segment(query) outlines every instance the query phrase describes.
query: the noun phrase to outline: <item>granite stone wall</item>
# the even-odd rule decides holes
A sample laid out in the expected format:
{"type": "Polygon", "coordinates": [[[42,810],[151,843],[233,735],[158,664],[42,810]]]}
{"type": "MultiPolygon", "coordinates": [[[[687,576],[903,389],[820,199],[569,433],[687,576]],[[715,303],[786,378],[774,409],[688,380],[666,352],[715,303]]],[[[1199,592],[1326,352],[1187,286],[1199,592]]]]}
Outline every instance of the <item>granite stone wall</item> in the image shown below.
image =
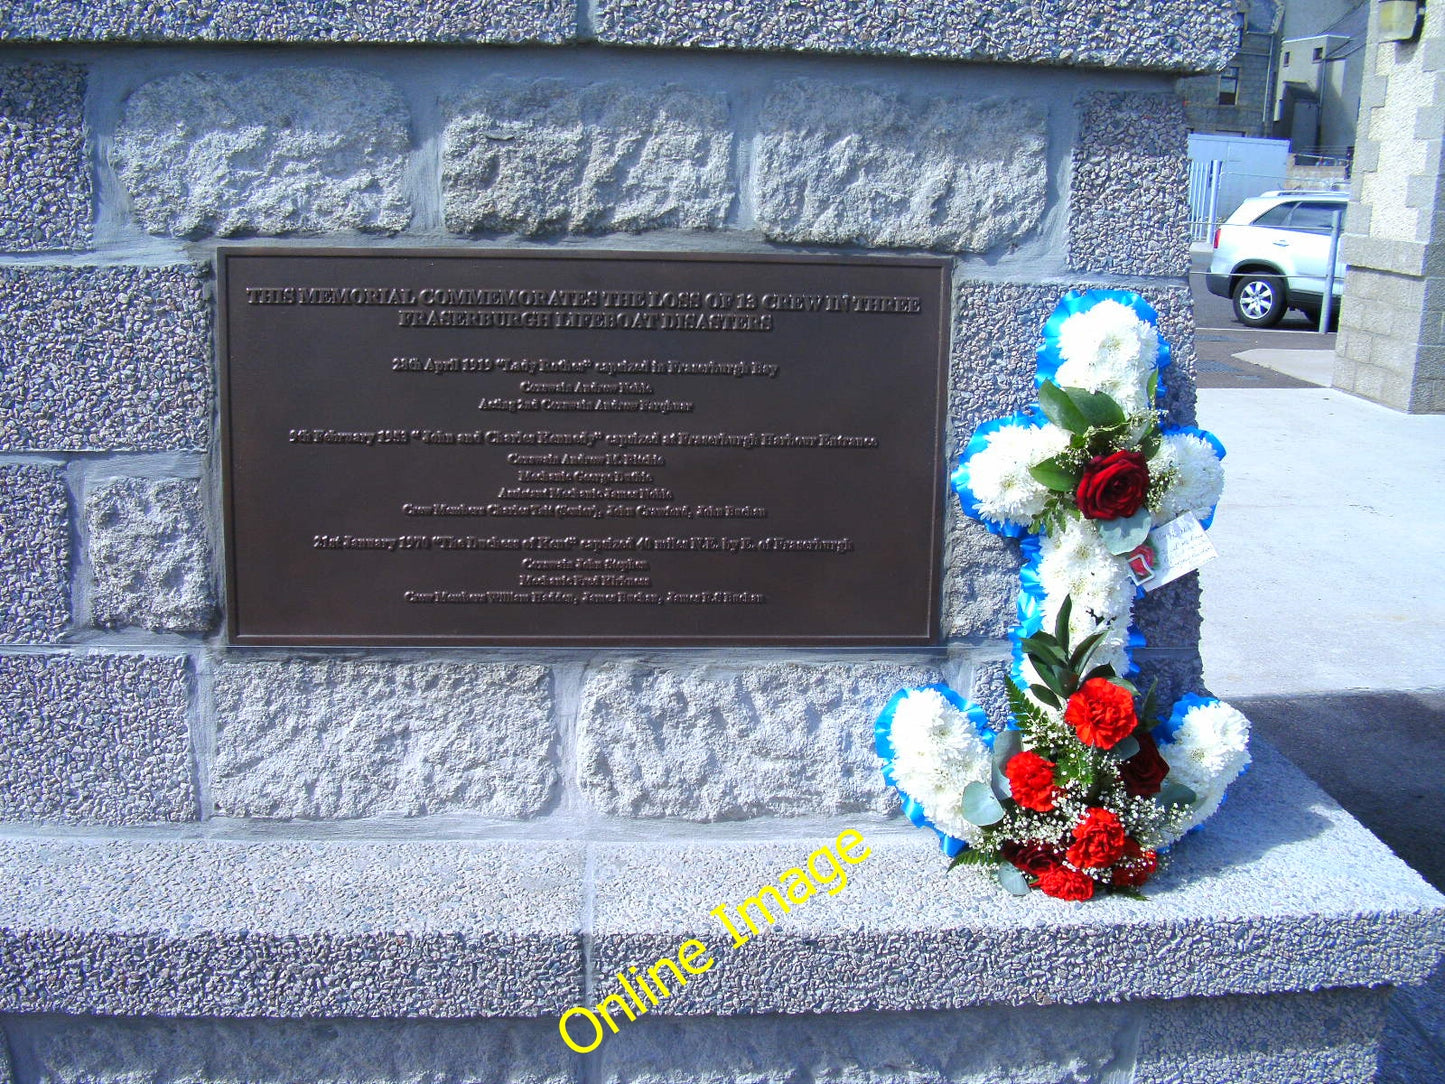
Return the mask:
{"type": "MultiPolygon", "coordinates": [[[[1167,385],[1177,419],[1193,422],[1193,350],[1184,229],[1182,116],[1172,78],[1221,66],[1231,47],[1230,3],[979,3],[817,4],[566,2],[162,5],[107,2],[13,4],[0,18],[0,597],[0,947],[0,1080],[741,1080],[807,1073],[818,1079],[900,1079],[891,1050],[914,1050],[926,1079],[972,1081],[1007,1066],[1030,1079],[1163,1079],[1201,1057],[1291,1080],[1278,1043],[1239,1053],[1217,1038],[1236,1028],[1330,1014],[1350,1026],[1306,1041],[1343,1081],[1369,1059],[1378,998],[1350,991],[1259,1005],[1271,992],[1411,980],[1425,960],[1362,920],[1348,927],[1361,948],[1335,971],[1261,971],[1228,920],[1211,928],[1222,981],[1185,989],[1137,943],[1142,979],[1128,990],[977,987],[976,998],[909,974],[910,942],[957,954],[970,936],[956,913],[890,908],[938,865],[931,843],[905,827],[871,754],[871,720],[897,687],[945,679],[1000,713],[1019,551],[949,509],[939,644],[913,650],[240,649],[225,642],[213,263],[219,243],[942,254],[952,262],[947,448],[955,452],[976,424],[1029,401],[1041,320],[1070,287],[1136,288],[1157,306],[1177,363],[1167,385]],[[898,860],[833,934],[824,925],[697,1002],[701,1018],[659,1027],[584,1065],[558,1043],[552,1013],[585,999],[629,949],[691,928],[671,914],[704,883],[726,886],[852,825],[898,860]],[[1123,997],[1152,1007],[1013,1010],[1008,1005],[1123,997]],[[1180,993],[1223,999],[1204,1024],[1178,1028],[1180,993]],[[803,1031],[766,1015],[732,1029],[731,1013],[806,1012],[803,1031]],[[783,980],[794,963],[818,977],[814,996],[783,980]],[[875,986],[845,984],[870,959],[886,972],[875,986]]],[[[1141,606],[1142,666],[1175,693],[1200,687],[1197,586],[1191,576],[1141,606]]],[[[1083,926],[1045,910],[1028,919],[1086,972],[1094,942],[1120,926],[1107,903],[1083,926]]],[[[1282,918],[1245,929],[1298,958],[1324,933],[1282,918]]],[[[995,911],[978,934],[1008,953],[1010,924],[995,911]]],[[[1162,936],[1180,938],[1202,919],[1195,912],[1158,921],[1162,936]]]]}

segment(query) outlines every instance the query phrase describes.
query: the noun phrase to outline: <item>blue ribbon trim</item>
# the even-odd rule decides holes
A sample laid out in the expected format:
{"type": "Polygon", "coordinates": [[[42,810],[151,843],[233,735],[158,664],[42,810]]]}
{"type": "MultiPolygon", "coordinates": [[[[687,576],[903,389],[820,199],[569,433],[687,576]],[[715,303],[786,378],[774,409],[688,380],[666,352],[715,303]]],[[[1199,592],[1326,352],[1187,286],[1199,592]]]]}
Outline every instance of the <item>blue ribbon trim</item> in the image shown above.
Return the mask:
{"type": "Polygon", "coordinates": [[[912,692],[935,691],[966,716],[988,748],[993,749],[995,735],[981,706],[971,700],[965,699],[949,686],[939,683],[916,687],[904,688],[893,695],[883,709],[875,723],[875,749],[883,762],[882,774],[886,784],[895,788],[899,795],[904,813],[915,827],[931,829],[939,836],[941,850],[951,859],[968,847],[967,843],[942,831],[928,818],[921,805],[903,790],[893,773],[892,764],[895,753],[891,732],[897,705],[912,692]]]}

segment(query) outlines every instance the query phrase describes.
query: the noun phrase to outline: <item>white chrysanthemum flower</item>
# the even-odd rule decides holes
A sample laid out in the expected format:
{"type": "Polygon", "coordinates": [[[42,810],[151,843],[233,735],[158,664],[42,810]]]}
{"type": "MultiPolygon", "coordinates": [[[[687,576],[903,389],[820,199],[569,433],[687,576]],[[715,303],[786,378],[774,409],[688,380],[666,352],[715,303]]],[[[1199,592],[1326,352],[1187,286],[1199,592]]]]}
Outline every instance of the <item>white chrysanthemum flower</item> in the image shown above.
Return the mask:
{"type": "Polygon", "coordinates": [[[972,782],[988,782],[991,775],[991,752],[968,717],[935,690],[910,690],[895,706],[890,734],[894,752],[891,771],[899,787],[920,804],[930,821],[944,833],[974,844],[981,840],[980,829],[964,818],[962,806],[964,789],[972,782]]]}
{"type": "Polygon", "coordinates": [[[1193,790],[1199,799],[1189,817],[1179,825],[1179,834],[1203,822],[1218,809],[1227,788],[1251,761],[1247,749],[1251,723],[1241,712],[1224,702],[1210,702],[1192,707],[1185,714],[1172,741],[1160,745],[1160,752],[1171,767],[1168,778],[1193,790]]]}
{"type": "Polygon", "coordinates": [[[1054,379],[1056,384],[1109,394],[1127,414],[1134,415],[1149,409],[1147,385],[1150,375],[1155,371],[1158,353],[1158,335],[1154,326],[1141,319],[1127,306],[1112,300],[1104,300],[1087,310],[1068,317],[1059,329],[1059,352],[1062,359],[1054,379]]]}
{"type": "Polygon", "coordinates": [[[990,434],[985,447],[968,459],[969,484],[978,502],[980,511],[986,518],[1028,526],[1043,510],[1051,492],[1029,474],[1030,468],[1068,448],[1069,434],[1049,423],[1041,427],[1022,425],[1005,425],[990,434]]]}
{"type": "Polygon", "coordinates": [[[1075,645],[1094,632],[1097,624],[1110,623],[1110,628],[1091,660],[1091,665],[1111,664],[1121,676],[1127,668],[1126,654],[1135,588],[1124,561],[1109,552],[1092,520],[1075,520],[1057,534],[1046,535],[1042,541],[1039,578],[1044,590],[1044,627],[1051,630],[1065,598],[1071,596],[1070,641],[1075,645]]]}
{"type": "Polygon", "coordinates": [[[1202,518],[1218,503],[1224,482],[1222,465],[1212,446],[1199,436],[1187,433],[1176,433],[1163,436],[1159,450],[1149,464],[1151,475],[1173,469],[1176,478],[1166,492],[1155,516],[1155,524],[1163,524],[1186,512],[1193,511],[1202,518]]]}

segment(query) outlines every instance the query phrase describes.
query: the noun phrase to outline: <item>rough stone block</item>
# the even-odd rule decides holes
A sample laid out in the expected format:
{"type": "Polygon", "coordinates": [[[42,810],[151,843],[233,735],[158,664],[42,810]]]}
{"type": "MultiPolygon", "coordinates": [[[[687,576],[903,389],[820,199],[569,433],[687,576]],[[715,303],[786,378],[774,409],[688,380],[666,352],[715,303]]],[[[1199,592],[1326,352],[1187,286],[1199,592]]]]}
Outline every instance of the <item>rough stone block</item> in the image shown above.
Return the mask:
{"type": "Polygon", "coordinates": [[[1186,693],[1203,694],[1207,691],[1203,676],[1203,666],[1198,650],[1158,651],[1143,649],[1133,652],[1133,661],[1138,671],[1130,678],[1144,693],[1157,680],[1156,701],[1166,718],[1177,700],[1186,693]]]}
{"type": "Polygon", "coordinates": [[[835,895],[820,892],[768,924],[758,914],[759,932],[738,946],[711,912],[725,902],[732,909],[808,857],[823,839],[696,841],[596,844],[592,966],[595,991],[607,989],[617,971],[673,953],[684,938],[699,938],[714,952],[715,966],[652,1011],[660,1015],[812,1013],[954,1009],[975,1005],[1039,1005],[1296,992],[1422,982],[1445,951],[1445,900],[1262,740],[1255,738],[1253,766],[1202,830],[1175,845],[1168,866],[1146,888],[1147,902],[1111,896],[1076,907],[1034,893],[1023,899],[1008,896],[981,870],[945,871],[947,863],[931,833],[909,828],[861,826],[871,856],[848,870],[849,883],[835,895]]]}
{"type": "Polygon", "coordinates": [[[1187,140],[1183,106],[1175,93],[1091,92],[1082,101],[1079,135],[1074,151],[1069,207],[1069,259],[1074,270],[1135,275],[1185,276],[1188,272],[1187,140]]]}
{"type": "MultiPolygon", "coordinates": [[[[582,846],[553,840],[546,845],[492,841],[265,842],[215,839],[115,840],[28,837],[0,840],[0,966],[8,980],[0,986],[0,1011],[118,1016],[429,1018],[440,1020],[492,1016],[554,1016],[582,999],[582,846]]],[[[300,1074],[289,1080],[355,1079],[300,1074]]]]}
{"type": "Polygon", "coordinates": [[[1151,592],[1136,600],[1134,608],[1135,624],[1144,635],[1150,648],[1196,650],[1199,641],[1201,620],[1200,615],[1201,592],[1198,574],[1190,574],[1151,592]]]}
{"type": "Polygon", "coordinates": [[[531,235],[665,229],[716,229],[722,226],[735,199],[735,183],[730,175],[732,145],[726,97],[673,85],[642,87],[611,83],[570,84],[559,80],[496,80],[451,102],[441,150],[446,227],[457,232],[509,232],[531,235]]]}
{"type": "Polygon", "coordinates": [[[115,136],[112,158],[142,228],[152,233],[186,237],[335,233],[349,230],[392,234],[407,227],[413,213],[404,185],[410,146],[408,108],[393,85],[373,75],[336,68],[258,70],[240,75],[191,71],[146,83],[131,94],[115,136]]]}
{"type": "Polygon", "coordinates": [[[1278,997],[1195,998],[1150,1003],[1139,1033],[1138,1054],[1132,1079],[1135,1084],[1216,1084],[1224,1080],[1256,1084],[1368,1084],[1375,1080],[1377,1052],[1389,990],[1351,989],[1278,997]]]}
{"type": "Polygon", "coordinates": [[[342,42],[389,43],[563,43],[576,37],[577,6],[568,0],[466,0],[441,5],[425,0],[392,0],[371,4],[340,4],[327,0],[299,0],[282,8],[240,0],[212,0],[186,5],[138,3],[134,0],[91,0],[57,3],[46,0],[28,0],[11,6],[0,26],[0,40],[72,42],[275,42],[279,43],[342,42]]]}
{"type": "Polygon", "coordinates": [[[155,480],[128,478],[101,485],[87,495],[85,512],[93,587],[90,616],[97,626],[107,628],[134,626],[156,631],[203,632],[211,628],[216,614],[208,541],[199,483],[191,480],[155,480]]]}
{"type": "MultiPolygon", "coordinates": [[[[1129,1023],[1130,1012],[1116,1007],[1021,1009],[996,1007],[955,1012],[874,1013],[686,1019],[650,1017],[606,1040],[596,1054],[599,1081],[609,1084],[742,1084],[769,1081],[814,1081],[836,1084],[910,1081],[931,1084],[985,1084],[1002,1081],[1024,1084],[1061,1084],[1100,1079],[1129,1023]]],[[[571,1025],[590,1034],[584,1019],[571,1025]]],[[[710,974],[692,981],[705,984],[710,974]]]]}
{"type": "Polygon", "coordinates": [[[867,86],[800,79],[776,85],[762,107],[754,155],[755,216],[764,236],[782,241],[984,252],[1022,238],[1037,226],[1047,199],[1047,119],[1042,108],[1023,98],[995,98],[978,101],[952,97],[912,98],[867,86]]]}
{"type": "Polygon", "coordinates": [[[86,73],[80,67],[65,63],[34,62],[20,66],[0,66],[0,174],[6,181],[0,200],[0,247],[14,252],[88,248],[92,236],[91,175],[85,152],[83,112],[86,73]]]}
{"type": "Polygon", "coordinates": [[[941,671],[931,662],[858,663],[852,665],[783,663],[745,667],[606,664],[589,673],[583,685],[578,725],[578,776],[583,793],[603,812],[634,817],[676,817],[697,821],[739,820],[758,816],[890,812],[895,802],[883,786],[872,744],[872,722],[889,697],[901,687],[941,680],[941,671]]]}
{"type": "Polygon", "coordinates": [[[70,450],[74,451],[202,449],[209,443],[212,402],[211,350],[208,288],[201,273],[193,267],[41,267],[29,265],[0,267],[0,451],[70,450]]]}
{"type": "Polygon", "coordinates": [[[465,812],[507,818],[525,818],[545,811],[558,783],[556,727],[552,719],[551,673],[546,667],[454,663],[402,663],[328,659],[222,663],[215,673],[217,732],[212,791],[218,816],[337,818],[465,812]]]}
{"type": "Polygon", "coordinates": [[[1151,4],[1118,6],[1051,0],[1025,5],[1003,5],[983,0],[920,0],[905,6],[883,0],[832,0],[782,7],[764,0],[731,0],[726,4],[669,2],[665,0],[598,0],[593,16],[598,40],[607,44],[694,48],[897,55],[968,60],[1192,72],[1217,72],[1230,62],[1239,45],[1227,5],[1174,0],[1151,4]]]}
{"type": "MultiPolygon", "coordinates": [[[[950,507],[950,521],[945,550],[942,627],[945,639],[976,638],[999,638],[1007,635],[1016,623],[1016,603],[1019,587],[1018,575],[1022,560],[1017,543],[992,534],[979,522],[950,507]]],[[[958,502],[950,495],[951,505],[958,502]]]]}
{"type": "Polygon", "coordinates": [[[188,685],[184,657],[121,655],[24,655],[0,655],[0,747],[7,752],[0,764],[0,820],[121,825],[195,820],[197,814],[187,727],[188,685]]]}
{"type": "Polygon", "coordinates": [[[60,638],[70,618],[69,549],[69,500],[63,472],[57,468],[14,464],[0,466],[0,643],[52,643],[60,638]]]}
{"type": "Polygon", "coordinates": [[[985,710],[991,726],[999,730],[1007,728],[1011,713],[1007,697],[1007,691],[1011,683],[1010,673],[1011,661],[995,661],[975,665],[968,696],[985,710]]]}
{"type": "Polygon", "coordinates": [[[395,1084],[424,1081],[428,1084],[570,1084],[579,1079],[574,1059],[560,1041],[554,1020],[415,1021],[411,1020],[326,1020],[296,1021],[44,1016],[32,1020],[14,1018],[18,1053],[41,1079],[55,1084],[141,1080],[178,1084],[288,1084],[301,1081],[344,1081],[353,1084],[395,1084]]]}

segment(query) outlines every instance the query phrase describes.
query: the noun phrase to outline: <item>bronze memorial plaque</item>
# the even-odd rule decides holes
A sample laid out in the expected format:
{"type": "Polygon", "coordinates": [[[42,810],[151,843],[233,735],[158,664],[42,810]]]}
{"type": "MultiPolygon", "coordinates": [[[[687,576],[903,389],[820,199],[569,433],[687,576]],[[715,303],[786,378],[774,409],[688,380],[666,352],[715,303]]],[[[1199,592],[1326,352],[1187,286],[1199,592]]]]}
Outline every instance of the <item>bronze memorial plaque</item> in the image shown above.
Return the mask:
{"type": "Polygon", "coordinates": [[[233,248],[220,250],[222,417],[230,639],[239,644],[925,645],[937,639],[944,480],[942,441],[949,292],[946,260],[602,252],[233,248]]]}

